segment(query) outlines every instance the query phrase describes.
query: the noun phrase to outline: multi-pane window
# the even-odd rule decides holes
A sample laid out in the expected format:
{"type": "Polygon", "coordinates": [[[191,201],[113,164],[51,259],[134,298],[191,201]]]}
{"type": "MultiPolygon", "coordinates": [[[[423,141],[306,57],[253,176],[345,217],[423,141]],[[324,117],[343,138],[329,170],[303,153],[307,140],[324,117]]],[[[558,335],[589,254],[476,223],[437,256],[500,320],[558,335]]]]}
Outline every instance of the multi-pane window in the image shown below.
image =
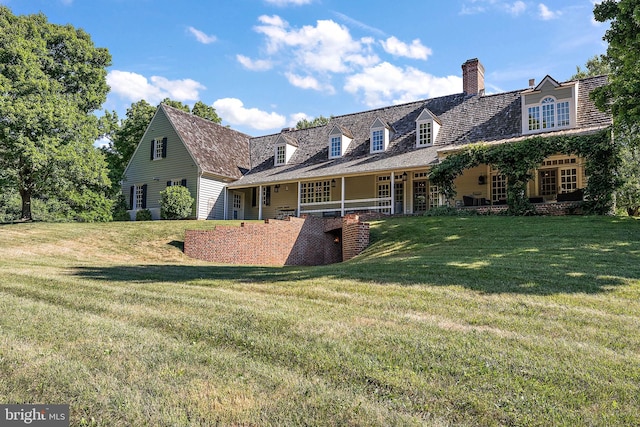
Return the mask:
{"type": "Polygon", "coordinates": [[[543,129],[551,129],[559,127],[566,127],[570,125],[570,112],[569,101],[556,102],[554,98],[547,97],[542,100],[541,104],[528,107],[528,130],[531,131],[543,129]]]}
{"type": "Polygon", "coordinates": [[[163,158],[163,147],[164,143],[163,140],[157,139],[153,141],[155,145],[154,152],[154,160],[163,158]]]}
{"type": "Polygon", "coordinates": [[[529,107],[528,110],[528,118],[529,122],[528,129],[531,130],[536,130],[540,129],[540,108],[539,106],[535,106],[533,107],[529,107]]]}
{"type": "Polygon", "coordinates": [[[276,147],[275,160],[275,165],[282,165],[286,163],[286,149],[285,145],[279,145],[276,147]]]}
{"type": "Polygon", "coordinates": [[[233,208],[236,209],[240,209],[242,206],[242,198],[240,194],[234,193],[233,198],[233,208]]]}
{"type": "Polygon", "coordinates": [[[567,193],[575,191],[577,188],[577,179],[578,177],[577,168],[569,168],[565,169],[560,169],[560,175],[561,193],[567,193]]]}
{"type": "Polygon", "coordinates": [[[144,209],[145,204],[144,201],[145,190],[143,185],[135,185],[134,189],[135,193],[134,200],[134,204],[133,209],[144,209]]]}
{"type": "Polygon", "coordinates": [[[384,135],[383,130],[374,130],[373,132],[372,130],[371,141],[372,147],[371,151],[376,152],[385,150],[384,149],[384,135]]]}
{"type": "Polygon", "coordinates": [[[341,148],[341,144],[342,140],[341,136],[332,136],[330,142],[330,158],[339,157],[342,155],[341,148]]]}
{"type": "Polygon", "coordinates": [[[419,123],[418,128],[418,146],[423,146],[432,144],[432,133],[431,122],[426,122],[424,123],[419,123]]]}
{"type": "Polygon", "coordinates": [[[557,115],[558,121],[557,125],[560,127],[567,126],[571,125],[570,124],[569,101],[559,102],[556,104],[557,108],[557,115]]]}
{"type": "Polygon", "coordinates": [[[492,177],[492,199],[493,203],[507,199],[507,184],[506,175],[494,174],[492,177]]]}
{"type": "Polygon", "coordinates": [[[553,98],[545,98],[542,102],[542,128],[546,129],[555,127],[555,102],[553,98]]]}
{"type": "Polygon", "coordinates": [[[432,208],[438,207],[439,203],[439,195],[438,186],[436,185],[431,185],[430,183],[429,188],[429,200],[428,202],[430,210],[432,208]]]}
{"type": "Polygon", "coordinates": [[[331,181],[327,181],[307,182],[300,184],[300,203],[304,204],[307,203],[311,203],[326,202],[331,200],[331,181]]]}

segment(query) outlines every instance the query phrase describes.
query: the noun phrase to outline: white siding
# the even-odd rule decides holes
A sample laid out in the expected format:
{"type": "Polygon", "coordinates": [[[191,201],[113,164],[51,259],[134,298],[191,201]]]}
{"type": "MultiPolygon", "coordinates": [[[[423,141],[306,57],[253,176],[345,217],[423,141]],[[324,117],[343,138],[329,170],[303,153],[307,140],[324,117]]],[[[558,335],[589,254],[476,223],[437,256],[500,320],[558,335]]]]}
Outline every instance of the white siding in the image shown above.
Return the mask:
{"type": "Polygon", "coordinates": [[[197,219],[213,219],[220,220],[224,219],[224,189],[226,185],[224,182],[213,178],[201,177],[199,188],[200,192],[199,196],[197,214],[197,219]]]}

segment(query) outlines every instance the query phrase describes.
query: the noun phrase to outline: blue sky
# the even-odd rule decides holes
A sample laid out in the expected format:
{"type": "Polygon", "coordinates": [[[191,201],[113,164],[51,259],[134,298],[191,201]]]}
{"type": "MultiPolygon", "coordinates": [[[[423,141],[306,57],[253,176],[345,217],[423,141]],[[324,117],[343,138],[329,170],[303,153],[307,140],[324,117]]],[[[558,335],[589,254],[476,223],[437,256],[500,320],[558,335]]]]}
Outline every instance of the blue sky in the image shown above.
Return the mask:
{"type": "Polygon", "coordinates": [[[462,92],[461,65],[469,58],[479,58],[484,65],[487,94],[526,88],[531,77],[539,81],[548,74],[560,81],[566,80],[591,57],[607,50],[602,37],[608,26],[593,21],[593,0],[394,0],[79,0],[0,0],[17,15],[43,12],[51,23],[72,25],[88,31],[97,46],[108,48],[113,58],[108,77],[111,90],[103,109],[116,111],[121,118],[130,104],[144,98],[154,105],[166,97],[192,105],[198,100],[214,106],[226,125],[254,136],[278,132],[303,118],[348,114],[382,106],[462,92]]]}

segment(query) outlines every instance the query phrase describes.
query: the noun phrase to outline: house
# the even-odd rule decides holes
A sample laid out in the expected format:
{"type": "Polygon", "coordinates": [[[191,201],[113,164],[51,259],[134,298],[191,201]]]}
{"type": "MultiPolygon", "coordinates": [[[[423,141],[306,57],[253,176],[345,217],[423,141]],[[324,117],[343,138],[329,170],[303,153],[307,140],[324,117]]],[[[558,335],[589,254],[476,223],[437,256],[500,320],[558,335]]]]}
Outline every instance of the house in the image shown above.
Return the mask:
{"type": "MultiPolygon", "coordinates": [[[[537,136],[562,135],[589,135],[611,126],[611,117],[599,111],[589,99],[589,92],[606,83],[606,76],[560,83],[548,75],[537,85],[532,81],[527,89],[489,95],[484,94],[484,67],[476,58],[463,63],[463,93],[440,97],[335,117],[326,125],[302,130],[284,129],[279,133],[251,139],[251,169],[239,179],[228,184],[227,218],[258,219],[307,214],[327,216],[342,216],[351,212],[376,212],[386,214],[417,214],[444,204],[459,206],[505,204],[507,196],[507,178],[489,165],[479,165],[466,171],[454,181],[458,196],[453,200],[446,200],[429,178],[429,170],[449,155],[473,144],[505,144],[537,136]]],[[[572,154],[555,153],[544,160],[525,189],[531,201],[542,203],[574,198],[587,184],[584,159],[572,154]]]]}
{"type": "Polygon", "coordinates": [[[231,129],[167,105],[161,103],[152,119],[125,170],[122,191],[129,203],[131,219],[135,219],[135,213],[142,209],[149,209],[154,219],[160,219],[160,192],[168,186],[179,185],[187,187],[195,200],[193,217],[199,219],[222,219],[224,215],[225,198],[226,194],[225,188],[228,183],[238,180],[249,169],[249,136],[231,129]]]}
{"type": "MultiPolygon", "coordinates": [[[[157,219],[159,193],[166,185],[185,184],[197,200],[195,216],[200,219],[261,219],[308,215],[329,217],[361,212],[388,214],[419,214],[441,205],[458,206],[505,205],[507,197],[507,177],[488,164],[474,165],[455,179],[456,197],[447,199],[429,178],[430,170],[449,156],[475,144],[502,145],[530,139],[537,136],[586,136],[595,134],[612,125],[611,117],[599,111],[589,98],[589,92],[606,83],[606,76],[563,82],[546,75],[537,85],[531,80],[528,89],[485,95],[484,68],[478,59],[470,59],[462,65],[463,93],[455,94],[334,117],[326,125],[300,130],[287,128],[276,134],[253,138],[164,105],[159,108],[127,168],[123,191],[130,201],[132,216],[137,209],[150,208],[157,219]]],[[[585,170],[585,159],[577,155],[558,152],[547,156],[533,173],[533,179],[526,184],[526,194],[532,202],[547,204],[564,200],[580,199],[588,180],[585,170]]]]}

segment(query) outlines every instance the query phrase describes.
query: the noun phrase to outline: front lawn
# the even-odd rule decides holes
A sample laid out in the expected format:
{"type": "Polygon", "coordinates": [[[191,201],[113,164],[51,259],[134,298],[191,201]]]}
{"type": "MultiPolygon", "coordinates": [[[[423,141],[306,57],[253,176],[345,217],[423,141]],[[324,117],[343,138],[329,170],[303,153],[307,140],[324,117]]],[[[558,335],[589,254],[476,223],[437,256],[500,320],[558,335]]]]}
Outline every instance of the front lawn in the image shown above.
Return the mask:
{"type": "Polygon", "coordinates": [[[640,425],[640,222],[627,218],[604,217],[526,218],[498,217],[393,218],[372,223],[372,244],[362,255],[347,263],[317,267],[224,267],[186,258],[181,251],[185,228],[209,228],[216,223],[190,221],[93,224],[20,224],[0,226],[0,403],[71,404],[71,425],[120,426],[261,425],[640,425]]]}

